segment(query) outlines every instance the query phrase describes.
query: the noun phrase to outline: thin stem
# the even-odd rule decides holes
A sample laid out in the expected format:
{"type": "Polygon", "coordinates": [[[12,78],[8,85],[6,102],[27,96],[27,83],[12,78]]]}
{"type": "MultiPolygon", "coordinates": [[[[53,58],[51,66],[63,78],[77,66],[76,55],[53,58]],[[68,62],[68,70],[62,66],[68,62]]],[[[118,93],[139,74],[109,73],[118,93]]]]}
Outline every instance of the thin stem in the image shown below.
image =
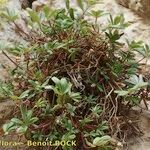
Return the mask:
{"type": "Polygon", "coordinates": [[[17,63],[13,60],[2,50],[2,53],[14,64],[19,68],[23,70],[17,63]]]}

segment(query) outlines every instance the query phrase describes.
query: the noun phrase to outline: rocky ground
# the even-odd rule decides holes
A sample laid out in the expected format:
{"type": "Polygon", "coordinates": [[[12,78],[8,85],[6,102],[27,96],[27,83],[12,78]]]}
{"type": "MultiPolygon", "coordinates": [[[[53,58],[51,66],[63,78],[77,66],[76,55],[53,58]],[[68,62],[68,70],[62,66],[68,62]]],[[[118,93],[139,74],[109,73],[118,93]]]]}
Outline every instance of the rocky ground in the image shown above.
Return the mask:
{"type": "MultiPolygon", "coordinates": [[[[129,39],[130,40],[134,39],[135,40],[141,40],[145,42],[146,43],[150,44],[150,23],[148,19],[148,14],[150,14],[150,13],[147,13],[144,15],[138,13],[144,8],[139,5],[140,0],[139,2],[138,0],[138,7],[136,7],[137,3],[135,3],[136,6],[134,7],[133,1],[137,1],[135,0],[123,0],[125,1],[120,0],[116,0],[116,1],[112,0],[104,0],[103,4],[101,4],[97,5],[95,9],[101,9],[107,12],[109,12],[113,15],[123,13],[127,21],[133,22],[132,23],[132,25],[125,30],[125,37],[129,39]],[[115,2],[119,1],[120,5],[115,2]],[[129,8],[122,7],[125,6],[129,8]],[[137,10],[140,8],[140,11],[137,10]],[[135,13],[138,12],[137,14],[135,13]]],[[[129,141],[129,147],[125,149],[128,150],[150,150],[150,112],[146,110],[144,110],[140,118],[141,118],[140,123],[141,121],[141,128],[144,132],[144,136],[136,140],[134,139],[129,141]]],[[[6,40],[8,41],[14,39],[18,40],[21,39],[17,36],[15,34],[10,28],[10,25],[7,25],[7,22],[6,25],[3,25],[4,28],[0,30],[0,41],[6,40]]],[[[6,69],[8,66],[12,68],[12,65],[10,61],[1,53],[0,54],[0,80],[4,80],[8,77],[6,69]]],[[[8,101],[4,101],[0,103],[0,117],[1,121],[0,124],[3,122],[6,115],[13,107],[13,103],[12,103],[8,101]]],[[[8,7],[17,9],[19,11],[21,10],[21,6],[19,0],[10,0],[8,3],[8,7]]],[[[147,66],[143,69],[148,75],[150,71],[150,60],[147,61],[147,66]]],[[[63,0],[59,0],[59,3],[57,0],[53,6],[58,7],[63,6],[63,0]]],[[[147,6],[150,6],[150,2],[149,0],[145,0],[146,3],[147,1],[147,6]]],[[[105,22],[104,17],[99,20],[101,22],[105,22]]],[[[37,3],[35,3],[34,8],[36,8],[37,3]]],[[[144,2],[144,7],[145,9],[146,5],[144,2]]],[[[75,0],[72,0],[73,4],[75,0]]],[[[150,8],[147,11],[148,12],[149,12],[150,8]]],[[[137,56],[138,58],[141,56],[137,56]]],[[[144,0],[142,0],[143,3],[144,0]]],[[[2,150],[1,147],[0,150],[2,150]]],[[[143,62],[144,63],[145,59],[143,62]]]]}

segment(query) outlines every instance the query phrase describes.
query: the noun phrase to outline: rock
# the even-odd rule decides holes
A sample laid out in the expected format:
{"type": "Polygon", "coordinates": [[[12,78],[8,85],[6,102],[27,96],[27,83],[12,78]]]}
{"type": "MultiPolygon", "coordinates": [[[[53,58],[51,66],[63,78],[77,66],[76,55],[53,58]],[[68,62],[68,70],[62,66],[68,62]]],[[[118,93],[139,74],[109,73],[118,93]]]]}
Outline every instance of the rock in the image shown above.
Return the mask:
{"type": "Polygon", "coordinates": [[[30,8],[31,8],[36,11],[39,11],[43,6],[51,4],[52,0],[20,0],[21,6],[24,10],[25,9],[29,7],[30,8]]]}
{"type": "MultiPolygon", "coordinates": [[[[12,113],[15,107],[15,103],[12,101],[8,100],[4,100],[0,98],[0,126],[2,126],[8,119],[13,117],[13,113],[12,113]]],[[[13,30],[11,25],[6,22],[2,20],[1,19],[2,24],[0,32],[0,43],[3,43],[5,45],[4,43],[7,41],[8,43],[13,40],[18,41],[20,41],[21,38],[18,35],[17,36],[13,30]]],[[[8,71],[9,69],[13,69],[15,67],[13,63],[0,51],[0,81],[5,81],[11,77],[8,75],[8,71]]],[[[12,1],[8,1],[7,5],[6,5],[8,9],[12,9],[12,8],[20,12],[21,12],[21,6],[19,0],[10,0],[12,1]]],[[[10,54],[7,53],[10,58],[11,56],[11,59],[15,60],[15,57],[10,54]]],[[[4,50],[5,52],[5,49],[4,50]]]]}
{"type": "Polygon", "coordinates": [[[118,3],[132,10],[142,17],[146,18],[150,17],[150,0],[116,0],[118,3]]]}
{"type": "Polygon", "coordinates": [[[28,7],[32,8],[32,3],[36,0],[20,0],[21,5],[23,9],[26,9],[28,7]]]}
{"type": "Polygon", "coordinates": [[[12,113],[14,109],[15,103],[14,102],[9,100],[4,100],[6,101],[0,102],[0,118],[1,122],[0,120],[0,126],[4,124],[6,120],[10,119],[11,117],[12,119],[12,113]]]}
{"type": "Polygon", "coordinates": [[[38,1],[34,1],[32,4],[32,9],[36,11],[39,11],[42,7],[46,5],[50,5],[51,4],[51,0],[37,0],[38,1]]]}

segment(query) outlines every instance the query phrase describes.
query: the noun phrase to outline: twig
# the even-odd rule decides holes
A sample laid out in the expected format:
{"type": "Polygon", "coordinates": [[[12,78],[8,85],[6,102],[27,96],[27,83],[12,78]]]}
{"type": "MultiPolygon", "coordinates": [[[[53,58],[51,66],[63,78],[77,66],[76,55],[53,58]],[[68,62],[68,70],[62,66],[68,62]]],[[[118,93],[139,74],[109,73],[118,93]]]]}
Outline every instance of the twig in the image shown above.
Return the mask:
{"type": "Polygon", "coordinates": [[[2,53],[14,64],[19,68],[23,70],[17,63],[13,60],[2,50],[2,53]]]}

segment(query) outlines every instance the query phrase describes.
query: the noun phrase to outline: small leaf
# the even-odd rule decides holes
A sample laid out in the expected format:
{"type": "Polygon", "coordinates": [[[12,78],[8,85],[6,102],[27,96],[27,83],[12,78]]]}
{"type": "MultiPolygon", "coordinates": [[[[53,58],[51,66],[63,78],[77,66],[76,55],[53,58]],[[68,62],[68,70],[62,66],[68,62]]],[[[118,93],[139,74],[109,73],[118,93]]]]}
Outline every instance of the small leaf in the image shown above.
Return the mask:
{"type": "Polygon", "coordinates": [[[48,85],[44,87],[46,90],[50,90],[54,89],[54,87],[50,85],[48,85]]]}
{"type": "Polygon", "coordinates": [[[134,88],[141,88],[148,85],[148,83],[143,81],[143,76],[141,75],[139,75],[139,77],[135,75],[134,75],[130,77],[131,78],[125,81],[129,83],[130,83],[136,86],[132,87],[134,88]]]}
{"type": "Polygon", "coordinates": [[[59,84],[60,82],[60,80],[56,77],[52,77],[52,81],[56,84],[59,84]]]}
{"type": "Polygon", "coordinates": [[[86,144],[91,147],[93,148],[96,147],[95,145],[91,143],[85,138],[86,144]]]}
{"type": "Polygon", "coordinates": [[[18,12],[15,10],[13,10],[7,9],[6,12],[2,12],[0,15],[1,17],[5,18],[9,21],[12,22],[16,20],[17,18],[18,20],[19,15],[18,17],[18,12]]]}
{"type": "Polygon", "coordinates": [[[74,10],[75,9],[71,8],[69,10],[70,17],[74,20],[75,19],[74,14],[74,10]]]}
{"type": "Polygon", "coordinates": [[[28,127],[29,126],[21,126],[17,128],[17,133],[25,133],[27,131],[28,127]]]}
{"type": "Polygon", "coordinates": [[[29,92],[32,90],[27,90],[23,92],[19,97],[21,99],[23,99],[29,96],[29,92]]]}
{"type": "Polygon", "coordinates": [[[91,13],[91,15],[97,18],[103,15],[104,15],[102,10],[96,10],[98,11],[92,10],[91,13]]]}
{"type": "Polygon", "coordinates": [[[20,120],[21,119],[16,118],[12,118],[11,121],[12,122],[15,124],[20,125],[24,123],[20,120]]]}
{"type": "Polygon", "coordinates": [[[71,93],[70,96],[74,101],[79,102],[79,101],[81,98],[81,97],[80,93],[76,92],[78,93],[71,93]]]}
{"type": "Polygon", "coordinates": [[[69,11],[70,5],[70,0],[65,0],[67,10],[68,9],[69,11]]]}
{"type": "Polygon", "coordinates": [[[100,137],[96,137],[93,141],[93,145],[100,147],[101,147],[109,143],[111,139],[111,137],[106,135],[107,136],[100,137]]]}
{"type": "Polygon", "coordinates": [[[34,117],[30,119],[30,124],[33,124],[38,121],[38,118],[36,117],[34,117]]]}
{"type": "Polygon", "coordinates": [[[88,118],[84,118],[83,120],[79,120],[82,126],[86,125],[88,123],[92,122],[92,119],[88,118]]]}
{"type": "Polygon", "coordinates": [[[114,20],[114,24],[116,25],[120,23],[122,19],[122,16],[116,16],[114,20]]]}
{"type": "Polygon", "coordinates": [[[38,12],[36,12],[32,10],[28,9],[28,12],[30,16],[32,21],[37,23],[40,24],[40,19],[37,13],[38,12]]]}
{"type": "Polygon", "coordinates": [[[79,7],[83,10],[84,10],[83,0],[76,0],[79,7]]]}
{"type": "Polygon", "coordinates": [[[9,123],[3,125],[3,129],[5,133],[6,134],[7,134],[11,131],[16,128],[15,124],[13,122],[9,122],[9,123]]]}
{"type": "Polygon", "coordinates": [[[118,94],[118,96],[124,96],[128,95],[129,92],[124,90],[115,90],[114,92],[118,94]]]}
{"type": "Polygon", "coordinates": [[[26,110],[26,117],[27,119],[31,119],[33,112],[32,110],[26,110]]]}

